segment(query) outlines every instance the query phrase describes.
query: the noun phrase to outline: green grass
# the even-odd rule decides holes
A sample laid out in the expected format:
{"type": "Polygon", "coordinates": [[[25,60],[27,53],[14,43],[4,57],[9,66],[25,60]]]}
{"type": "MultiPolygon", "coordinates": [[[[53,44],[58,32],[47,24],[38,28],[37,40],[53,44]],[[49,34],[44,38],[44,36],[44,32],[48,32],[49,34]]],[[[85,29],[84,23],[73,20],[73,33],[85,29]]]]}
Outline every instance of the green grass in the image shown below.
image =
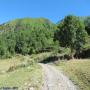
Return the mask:
{"type": "Polygon", "coordinates": [[[27,64],[26,66],[17,68],[17,69],[12,70],[14,71],[7,72],[9,68],[13,67],[11,66],[16,67],[18,66],[23,64],[22,63],[27,61],[27,59],[30,60],[28,56],[17,56],[19,57],[14,57],[11,59],[1,60],[0,63],[0,87],[18,87],[19,89],[20,90],[25,89],[23,90],[27,90],[24,88],[32,87],[36,90],[40,90],[40,88],[42,81],[42,76],[41,72],[42,70],[40,66],[38,64],[34,63],[33,65],[29,65],[27,64]]]}
{"type": "Polygon", "coordinates": [[[79,90],[90,90],[90,60],[89,59],[87,60],[77,60],[63,61],[59,61],[54,64],[57,66],[58,70],[59,69],[63,71],[64,71],[64,72],[74,83],[76,85],[81,89],[79,90]]]}

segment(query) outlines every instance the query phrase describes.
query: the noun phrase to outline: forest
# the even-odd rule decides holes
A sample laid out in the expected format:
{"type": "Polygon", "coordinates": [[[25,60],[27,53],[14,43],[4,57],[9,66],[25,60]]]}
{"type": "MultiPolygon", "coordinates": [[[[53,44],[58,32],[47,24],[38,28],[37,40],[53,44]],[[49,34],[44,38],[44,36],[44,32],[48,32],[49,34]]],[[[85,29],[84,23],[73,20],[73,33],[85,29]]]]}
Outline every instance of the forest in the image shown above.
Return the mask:
{"type": "Polygon", "coordinates": [[[27,55],[36,54],[44,52],[54,52],[55,54],[65,52],[64,57],[66,53],[67,58],[67,59],[74,58],[90,58],[90,16],[84,17],[80,17],[73,15],[67,15],[61,20],[57,23],[55,24],[50,21],[50,20],[43,18],[25,18],[17,19],[10,21],[7,22],[0,25],[0,57],[1,59],[5,58],[9,58],[17,54],[27,55]]]}

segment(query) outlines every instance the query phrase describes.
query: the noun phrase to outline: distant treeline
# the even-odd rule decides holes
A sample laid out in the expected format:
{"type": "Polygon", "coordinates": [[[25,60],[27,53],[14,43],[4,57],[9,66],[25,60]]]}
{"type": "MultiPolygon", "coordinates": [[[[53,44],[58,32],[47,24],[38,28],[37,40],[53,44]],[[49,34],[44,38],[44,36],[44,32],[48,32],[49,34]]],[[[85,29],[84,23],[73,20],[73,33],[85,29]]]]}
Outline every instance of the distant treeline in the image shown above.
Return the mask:
{"type": "Polygon", "coordinates": [[[72,15],[68,15],[62,20],[58,23],[57,24],[53,24],[52,22],[47,19],[41,18],[32,19],[30,18],[18,19],[5,23],[1,25],[0,26],[0,58],[7,58],[12,56],[16,54],[21,54],[25,55],[28,54],[30,55],[35,53],[48,52],[53,52],[58,53],[65,52],[66,54],[66,50],[64,49],[69,48],[70,50],[71,51],[67,54],[72,58],[75,57],[79,58],[77,57],[90,57],[90,22],[90,17],[82,18],[72,15]],[[87,52],[87,56],[86,54],[87,52]]]}

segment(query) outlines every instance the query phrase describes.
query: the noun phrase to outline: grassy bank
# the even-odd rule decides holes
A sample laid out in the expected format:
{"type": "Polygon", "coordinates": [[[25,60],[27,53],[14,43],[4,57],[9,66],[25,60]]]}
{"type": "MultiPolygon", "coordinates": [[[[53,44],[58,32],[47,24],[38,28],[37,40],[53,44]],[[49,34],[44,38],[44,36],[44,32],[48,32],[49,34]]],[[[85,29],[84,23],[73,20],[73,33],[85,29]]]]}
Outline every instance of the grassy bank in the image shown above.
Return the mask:
{"type": "Polygon", "coordinates": [[[90,59],[86,60],[77,60],[63,61],[59,61],[55,63],[55,64],[57,68],[64,71],[64,72],[74,83],[76,85],[81,89],[79,90],[90,90],[90,59]]]}
{"type": "Polygon", "coordinates": [[[3,87],[18,87],[19,89],[20,90],[28,90],[25,88],[32,88],[32,87],[36,90],[40,90],[41,82],[42,84],[42,79],[41,70],[42,70],[40,66],[35,63],[32,63],[32,58],[24,56],[16,56],[18,57],[13,57],[13,58],[6,60],[8,59],[4,60],[0,60],[0,88],[3,87]]]}

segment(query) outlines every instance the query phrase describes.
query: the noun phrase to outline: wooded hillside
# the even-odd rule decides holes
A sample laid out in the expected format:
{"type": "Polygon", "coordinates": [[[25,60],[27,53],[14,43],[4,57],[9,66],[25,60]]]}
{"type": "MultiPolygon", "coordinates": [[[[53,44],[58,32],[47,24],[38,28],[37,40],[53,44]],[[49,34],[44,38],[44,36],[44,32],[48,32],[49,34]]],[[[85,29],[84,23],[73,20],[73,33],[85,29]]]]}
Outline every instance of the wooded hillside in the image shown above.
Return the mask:
{"type": "Polygon", "coordinates": [[[22,54],[24,55],[29,54],[29,55],[34,53],[49,52],[53,52],[57,53],[66,52],[65,49],[69,48],[70,49],[70,53],[69,51],[68,56],[72,58],[73,57],[80,57],[78,58],[85,57],[90,57],[90,22],[90,17],[85,17],[84,19],[76,16],[71,15],[67,15],[63,20],[59,21],[59,23],[55,24],[48,20],[49,19],[39,18],[26,18],[13,20],[0,25],[0,58],[7,58],[12,56],[16,54],[22,54]]]}

